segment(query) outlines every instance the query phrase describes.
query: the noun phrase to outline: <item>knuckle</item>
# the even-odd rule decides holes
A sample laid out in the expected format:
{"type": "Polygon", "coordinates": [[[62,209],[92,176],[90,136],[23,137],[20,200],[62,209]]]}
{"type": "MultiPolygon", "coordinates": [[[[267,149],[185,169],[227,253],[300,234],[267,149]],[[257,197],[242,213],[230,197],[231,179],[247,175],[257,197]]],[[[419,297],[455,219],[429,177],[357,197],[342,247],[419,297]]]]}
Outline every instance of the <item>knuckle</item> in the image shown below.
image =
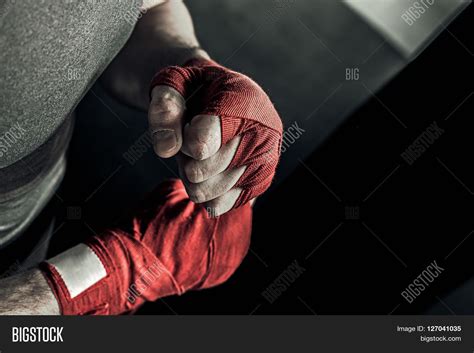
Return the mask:
{"type": "Polygon", "coordinates": [[[148,114],[150,116],[156,116],[161,114],[163,110],[162,106],[156,103],[151,103],[149,107],[148,114]]]}
{"type": "Polygon", "coordinates": [[[204,141],[198,141],[190,145],[190,150],[194,158],[198,160],[201,160],[205,159],[208,154],[209,150],[207,143],[204,141]]]}
{"type": "Polygon", "coordinates": [[[203,181],[204,177],[204,175],[202,170],[196,163],[190,162],[184,166],[184,169],[186,176],[191,183],[198,183],[203,181]]]}
{"type": "Polygon", "coordinates": [[[161,104],[171,102],[175,104],[179,104],[181,105],[183,103],[184,99],[180,94],[179,92],[168,86],[156,86],[152,91],[152,95],[151,102],[153,103],[157,103],[161,104]]]}
{"type": "Polygon", "coordinates": [[[174,100],[163,98],[158,98],[150,103],[149,108],[149,112],[148,110],[150,116],[158,116],[162,119],[170,119],[182,113],[184,109],[179,103],[174,100]]]}
{"type": "Polygon", "coordinates": [[[201,185],[193,184],[195,185],[189,185],[188,188],[188,195],[191,200],[196,203],[202,203],[206,201],[207,201],[207,193],[201,185]]]}

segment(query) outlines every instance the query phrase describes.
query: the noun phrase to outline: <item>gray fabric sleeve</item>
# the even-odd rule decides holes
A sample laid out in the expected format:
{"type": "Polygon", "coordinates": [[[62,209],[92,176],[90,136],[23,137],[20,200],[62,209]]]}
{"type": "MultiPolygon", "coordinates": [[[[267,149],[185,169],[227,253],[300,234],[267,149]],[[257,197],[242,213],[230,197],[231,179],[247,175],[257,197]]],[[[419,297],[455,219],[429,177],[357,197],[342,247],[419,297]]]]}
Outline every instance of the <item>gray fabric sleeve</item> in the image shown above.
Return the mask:
{"type": "Polygon", "coordinates": [[[13,239],[34,219],[57,189],[65,170],[65,155],[73,122],[69,117],[84,95],[127,41],[139,16],[141,0],[0,0],[0,247],[13,239]]]}
{"type": "Polygon", "coordinates": [[[60,0],[0,0],[0,159],[0,168],[4,168],[31,153],[50,138],[67,116],[71,113],[88,89],[123,46],[131,33],[139,13],[138,3],[133,0],[60,0]],[[21,139],[12,142],[4,138],[18,122],[24,129],[21,139]]]}

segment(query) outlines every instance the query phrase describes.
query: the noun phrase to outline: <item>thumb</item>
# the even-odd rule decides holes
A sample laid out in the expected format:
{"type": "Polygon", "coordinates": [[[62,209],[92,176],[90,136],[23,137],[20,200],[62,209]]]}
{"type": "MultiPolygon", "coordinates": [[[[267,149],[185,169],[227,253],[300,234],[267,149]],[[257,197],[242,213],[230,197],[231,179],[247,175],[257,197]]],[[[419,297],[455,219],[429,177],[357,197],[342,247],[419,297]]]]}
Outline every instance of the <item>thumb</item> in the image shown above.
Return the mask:
{"type": "Polygon", "coordinates": [[[154,87],[151,93],[151,99],[148,114],[149,129],[152,136],[153,146],[156,154],[163,158],[168,158],[173,156],[180,150],[182,143],[182,130],[184,119],[185,107],[185,101],[178,91],[168,86],[159,85],[154,87]]]}

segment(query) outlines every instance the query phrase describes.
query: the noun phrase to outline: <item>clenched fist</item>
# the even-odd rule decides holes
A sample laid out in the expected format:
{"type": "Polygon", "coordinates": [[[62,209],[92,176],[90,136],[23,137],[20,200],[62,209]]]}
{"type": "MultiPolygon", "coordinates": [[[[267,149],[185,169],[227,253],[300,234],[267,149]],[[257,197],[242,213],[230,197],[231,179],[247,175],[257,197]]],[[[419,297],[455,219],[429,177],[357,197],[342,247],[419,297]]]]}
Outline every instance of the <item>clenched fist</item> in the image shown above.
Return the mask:
{"type": "Polygon", "coordinates": [[[271,101],[262,88],[247,76],[230,70],[210,60],[202,59],[192,59],[182,66],[172,66],[159,71],[152,81],[150,94],[151,98],[148,117],[155,152],[162,158],[177,157],[181,176],[190,199],[197,203],[203,203],[215,215],[219,215],[250,201],[265,191],[271,184],[280,155],[282,132],[282,123],[271,101]]]}

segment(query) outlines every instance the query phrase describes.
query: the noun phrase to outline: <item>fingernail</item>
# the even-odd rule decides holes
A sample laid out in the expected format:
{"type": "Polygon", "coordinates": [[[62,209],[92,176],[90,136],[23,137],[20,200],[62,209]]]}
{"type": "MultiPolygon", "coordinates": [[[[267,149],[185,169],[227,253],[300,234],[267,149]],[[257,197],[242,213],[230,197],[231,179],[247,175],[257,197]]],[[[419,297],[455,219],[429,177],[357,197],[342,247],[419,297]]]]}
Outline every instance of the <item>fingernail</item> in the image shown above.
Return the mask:
{"type": "Polygon", "coordinates": [[[172,150],[176,147],[177,143],[177,137],[174,131],[172,130],[160,130],[153,133],[153,140],[155,145],[161,153],[162,152],[166,152],[172,150]]]}

